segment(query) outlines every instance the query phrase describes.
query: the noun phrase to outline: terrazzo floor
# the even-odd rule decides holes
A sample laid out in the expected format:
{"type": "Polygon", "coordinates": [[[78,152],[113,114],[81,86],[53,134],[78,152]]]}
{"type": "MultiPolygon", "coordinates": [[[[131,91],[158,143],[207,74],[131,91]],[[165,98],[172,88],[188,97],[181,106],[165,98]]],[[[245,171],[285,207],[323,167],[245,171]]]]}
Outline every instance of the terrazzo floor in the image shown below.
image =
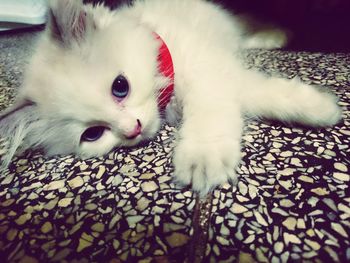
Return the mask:
{"type": "MultiPolygon", "coordinates": [[[[242,160],[237,170],[241,177],[237,186],[225,184],[203,199],[199,199],[189,188],[181,189],[171,182],[172,165],[171,159],[176,129],[165,125],[156,139],[143,147],[117,150],[102,158],[83,161],[70,156],[45,159],[39,152],[28,152],[16,158],[10,166],[0,177],[0,254],[3,262],[230,262],[350,262],[350,81],[350,55],[338,53],[329,54],[300,52],[251,50],[245,54],[247,66],[259,69],[267,74],[278,75],[288,78],[298,76],[303,82],[319,85],[324,89],[330,89],[339,96],[339,103],[343,108],[343,121],[331,128],[317,130],[304,127],[292,127],[279,123],[257,120],[247,120],[242,141],[242,160]]],[[[0,110],[10,104],[16,89],[19,85],[25,63],[37,36],[37,32],[0,35],[0,110]]]]}

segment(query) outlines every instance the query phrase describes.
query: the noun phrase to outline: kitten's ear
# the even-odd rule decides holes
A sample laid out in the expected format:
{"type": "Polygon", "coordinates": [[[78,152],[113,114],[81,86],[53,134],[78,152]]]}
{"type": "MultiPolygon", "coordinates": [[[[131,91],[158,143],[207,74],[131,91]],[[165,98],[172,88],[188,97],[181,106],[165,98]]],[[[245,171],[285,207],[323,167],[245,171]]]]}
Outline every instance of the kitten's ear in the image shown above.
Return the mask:
{"type": "Polygon", "coordinates": [[[57,41],[61,44],[68,46],[75,42],[75,43],[79,43],[84,40],[89,32],[91,32],[95,27],[92,15],[86,12],[83,5],[82,0],[51,0],[50,3],[49,16],[49,20],[47,29],[49,33],[53,40],[57,41]]]}
{"type": "MultiPolygon", "coordinates": [[[[34,103],[27,99],[21,99],[16,102],[13,106],[3,112],[0,113],[0,139],[7,141],[6,147],[6,151],[2,151],[3,154],[0,158],[0,171],[7,167],[11,160],[23,143],[25,138],[29,131],[31,125],[35,120],[36,107],[34,103]]],[[[4,145],[1,146],[4,147],[4,145]]]]}

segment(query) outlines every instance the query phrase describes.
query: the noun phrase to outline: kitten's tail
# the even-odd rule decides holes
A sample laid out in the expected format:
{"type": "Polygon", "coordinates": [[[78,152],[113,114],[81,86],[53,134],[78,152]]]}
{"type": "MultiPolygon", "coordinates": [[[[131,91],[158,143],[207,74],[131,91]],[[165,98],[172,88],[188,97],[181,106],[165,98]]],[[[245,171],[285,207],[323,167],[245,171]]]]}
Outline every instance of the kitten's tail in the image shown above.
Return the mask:
{"type": "Polygon", "coordinates": [[[313,86],[307,85],[296,79],[291,80],[278,78],[268,78],[252,71],[252,75],[247,76],[248,81],[241,94],[241,102],[244,110],[248,115],[262,117],[279,120],[285,122],[293,122],[316,127],[336,125],[341,119],[341,109],[337,104],[337,96],[320,90],[313,86]]]}

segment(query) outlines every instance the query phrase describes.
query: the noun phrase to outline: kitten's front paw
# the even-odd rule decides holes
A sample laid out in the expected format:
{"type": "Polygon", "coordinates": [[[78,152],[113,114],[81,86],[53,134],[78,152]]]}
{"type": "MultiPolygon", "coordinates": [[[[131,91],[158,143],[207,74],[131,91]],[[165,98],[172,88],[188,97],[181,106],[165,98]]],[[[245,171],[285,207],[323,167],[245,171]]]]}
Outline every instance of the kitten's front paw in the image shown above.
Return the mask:
{"type": "Polygon", "coordinates": [[[237,182],[237,176],[235,172],[235,168],[240,160],[240,142],[229,138],[224,139],[213,140],[185,139],[181,140],[175,150],[173,161],[175,169],[174,174],[176,182],[183,185],[187,185],[192,184],[193,189],[203,195],[205,194],[217,186],[228,181],[235,183],[237,182]]]}

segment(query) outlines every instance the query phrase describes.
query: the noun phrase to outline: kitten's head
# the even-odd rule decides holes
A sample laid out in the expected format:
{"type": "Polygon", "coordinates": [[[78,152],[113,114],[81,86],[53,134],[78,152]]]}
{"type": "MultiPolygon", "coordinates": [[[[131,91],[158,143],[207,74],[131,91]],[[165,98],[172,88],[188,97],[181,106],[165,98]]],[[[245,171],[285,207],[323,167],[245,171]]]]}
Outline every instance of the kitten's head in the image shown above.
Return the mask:
{"type": "Polygon", "coordinates": [[[84,6],[81,1],[71,0],[56,0],[51,2],[49,23],[26,73],[25,79],[14,106],[0,117],[0,133],[10,138],[11,144],[8,159],[19,148],[38,147],[43,148],[48,155],[74,153],[84,157],[103,155],[116,146],[131,146],[151,137],[156,133],[160,125],[160,120],[157,99],[158,91],[166,85],[167,80],[159,73],[157,60],[159,44],[149,29],[139,24],[137,20],[124,15],[122,11],[114,13],[102,6],[84,6]]]}

